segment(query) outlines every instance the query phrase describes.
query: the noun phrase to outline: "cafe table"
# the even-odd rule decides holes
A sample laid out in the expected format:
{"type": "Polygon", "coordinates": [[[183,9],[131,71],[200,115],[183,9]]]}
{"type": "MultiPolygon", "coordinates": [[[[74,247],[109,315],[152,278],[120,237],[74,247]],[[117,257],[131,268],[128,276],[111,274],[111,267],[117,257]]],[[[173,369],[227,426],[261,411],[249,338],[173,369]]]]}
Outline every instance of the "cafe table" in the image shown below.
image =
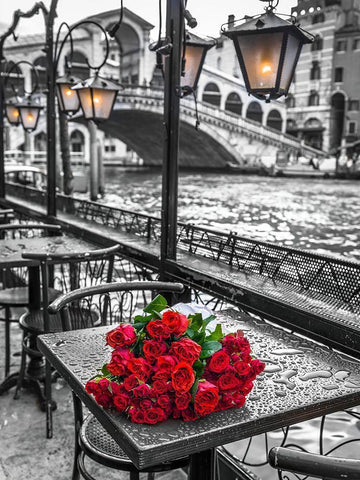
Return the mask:
{"type": "Polygon", "coordinates": [[[243,407],[214,413],[193,422],[184,422],[180,420],[170,420],[154,426],[134,424],[117,412],[101,408],[84,389],[85,384],[110,357],[109,348],[105,344],[105,335],[113,326],[43,335],[38,338],[38,347],[67,382],[70,387],[136,465],[140,469],[191,454],[190,480],[213,480],[215,476],[215,447],[360,404],[360,361],[330,349],[303,337],[296,336],[273,325],[232,310],[217,313],[216,322],[221,321],[226,332],[243,330],[252,347],[252,354],[266,363],[266,369],[255,380],[253,389],[243,407]]]}
{"type": "MultiPolygon", "coordinates": [[[[40,274],[39,261],[22,257],[23,253],[34,253],[63,254],[88,251],[93,250],[100,247],[81,238],[70,235],[55,235],[49,236],[24,238],[4,239],[0,240],[0,270],[5,270],[11,268],[28,268],[29,274],[29,280],[28,284],[29,292],[29,308],[40,309],[40,274]]],[[[33,378],[36,383],[42,374],[43,368],[39,368],[39,362],[42,362],[42,358],[33,358],[28,367],[28,372],[29,378],[33,378]]],[[[0,385],[0,395],[17,384],[18,372],[15,372],[4,379],[0,385]]],[[[41,396],[41,390],[35,386],[38,396],[41,396]]]]}

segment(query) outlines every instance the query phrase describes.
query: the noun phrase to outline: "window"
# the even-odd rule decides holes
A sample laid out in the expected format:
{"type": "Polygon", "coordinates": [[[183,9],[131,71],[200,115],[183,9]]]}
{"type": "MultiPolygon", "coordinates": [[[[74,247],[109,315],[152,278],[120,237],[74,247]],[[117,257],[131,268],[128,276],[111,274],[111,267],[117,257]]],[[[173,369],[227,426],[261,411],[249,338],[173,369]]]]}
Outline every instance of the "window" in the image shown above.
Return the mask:
{"type": "Polygon", "coordinates": [[[339,67],[335,68],[335,82],[343,82],[343,69],[342,67],[339,67]]]}
{"type": "Polygon", "coordinates": [[[314,51],[318,51],[323,49],[323,40],[321,36],[320,35],[316,35],[313,42],[311,46],[311,50],[314,51]]]}
{"type": "Polygon", "coordinates": [[[293,95],[289,94],[286,98],[285,101],[286,107],[289,108],[294,108],[295,106],[295,99],[293,95]]]}
{"type": "Polygon", "coordinates": [[[310,80],[316,80],[320,79],[321,75],[319,62],[317,61],[313,61],[312,63],[312,67],[310,73],[310,80]]]}
{"type": "Polygon", "coordinates": [[[359,110],[360,102],[359,100],[349,100],[348,109],[350,111],[357,111],[359,110]]]}
{"type": "Polygon", "coordinates": [[[350,121],[348,124],[348,133],[351,134],[356,134],[356,126],[357,126],[355,121],[350,121]]]}
{"type": "Polygon", "coordinates": [[[347,41],[345,40],[338,40],[336,43],[336,51],[339,52],[345,52],[347,49],[347,41]]]}
{"type": "Polygon", "coordinates": [[[357,38],[353,40],[353,50],[360,50],[360,38],[357,38]]]}
{"type": "Polygon", "coordinates": [[[315,91],[311,91],[308,100],[308,106],[318,106],[319,104],[319,94],[315,91]]]}
{"type": "Polygon", "coordinates": [[[312,23],[313,24],[321,23],[325,21],[325,17],[324,13],[320,12],[322,13],[318,13],[313,16],[312,23]]]}

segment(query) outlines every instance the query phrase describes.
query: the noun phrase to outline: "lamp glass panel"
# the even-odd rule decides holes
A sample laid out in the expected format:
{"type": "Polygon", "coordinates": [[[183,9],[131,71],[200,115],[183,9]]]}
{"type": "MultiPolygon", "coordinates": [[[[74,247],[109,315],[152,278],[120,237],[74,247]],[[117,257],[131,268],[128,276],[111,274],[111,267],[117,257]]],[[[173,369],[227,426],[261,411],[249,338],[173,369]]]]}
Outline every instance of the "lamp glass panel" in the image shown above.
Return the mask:
{"type": "Polygon", "coordinates": [[[94,89],[87,88],[78,90],[81,104],[85,118],[90,119],[106,119],[110,116],[113,104],[117,91],[115,90],[106,90],[94,88],[94,89]],[[92,96],[90,91],[90,90],[92,90],[92,96]]]}
{"type": "Polygon", "coordinates": [[[198,73],[202,59],[204,47],[191,46],[187,46],[185,56],[185,75],[181,77],[181,86],[189,86],[196,89],[195,81],[196,83],[198,73]]]}
{"type": "Polygon", "coordinates": [[[74,113],[79,109],[80,103],[78,95],[76,91],[71,89],[72,84],[57,84],[57,94],[61,111],[65,112],[74,113]]]}
{"type": "Polygon", "coordinates": [[[20,115],[19,111],[17,107],[13,105],[7,105],[6,108],[6,115],[8,120],[10,124],[14,125],[18,125],[20,122],[20,115]]]}
{"type": "Polygon", "coordinates": [[[35,107],[30,106],[28,107],[21,107],[19,108],[21,119],[22,124],[24,129],[27,130],[32,130],[36,127],[38,119],[40,113],[40,109],[35,107]]]}
{"type": "Polygon", "coordinates": [[[290,85],[292,79],[292,75],[294,70],[298,52],[301,47],[301,42],[298,38],[291,34],[289,34],[286,49],[283,68],[280,83],[280,89],[287,91],[290,85]]]}
{"type": "Polygon", "coordinates": [[[93,112],[92,106],[91,89],[89,88],[78,89],[78,93],[82,110],[83,110],[84,117],[87,119],[91,119],[94,117],[93,112]]]}
{"type": "Polygon", "coordinates": [[[242,35],[237,38],[238,44],[242,54],[250,86],[250,89],[271,89],[275,87],[278,70],[283,38],[283,32],[273,33],[262,33],[260,32],[255,35],[242,35]]]}

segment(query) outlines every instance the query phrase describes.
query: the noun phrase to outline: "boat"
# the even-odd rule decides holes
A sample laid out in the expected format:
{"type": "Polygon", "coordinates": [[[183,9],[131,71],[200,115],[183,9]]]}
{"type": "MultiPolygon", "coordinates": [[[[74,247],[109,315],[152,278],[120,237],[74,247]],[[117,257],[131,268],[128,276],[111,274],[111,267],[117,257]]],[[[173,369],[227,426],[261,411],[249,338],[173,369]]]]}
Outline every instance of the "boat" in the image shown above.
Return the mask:
{"type": "Polygon", "coordinates": [[[336,175],[336,157],[330,157],[322,159],[313,158],[309,159],[305,157],[299,157],[296,163],[290,163],[288,158],[281,157],[276,159],[274,166],[273,164],[272,172],[272,176],[296,177],[323,178],[334,178],[336,175]]]}
{"type": "MultiPolygon", "coordinates": [[[[5,181],[8,182],[34,188],[41,190],[45,190],[47,185],[47,173],[41,168],[30,165],[24,165],[16,163],[5,163],[5,181]]],[[[73,171],[73,186],[74,192],[85,193],[88,191],[88,176],[86,173],[78,171],[73,171]]]]}

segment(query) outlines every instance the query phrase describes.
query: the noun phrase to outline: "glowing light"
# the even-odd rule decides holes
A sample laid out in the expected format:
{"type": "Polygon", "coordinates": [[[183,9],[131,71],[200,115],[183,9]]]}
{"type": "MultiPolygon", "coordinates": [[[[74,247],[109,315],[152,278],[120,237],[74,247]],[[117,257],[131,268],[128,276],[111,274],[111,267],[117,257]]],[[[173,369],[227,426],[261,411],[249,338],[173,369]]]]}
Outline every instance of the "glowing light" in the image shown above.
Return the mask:
{"type": "Polygon", "coordinates": [[[94,103],[100,104],[98,103],[100,103],[100,98],[98,97],[94,97],[94,103]]]}
{"type": "Polygon", "coordinates": [[[74,92],[70,89],[67,89],[66,91],[66,95],[70,97],[71,96],[72,96],[74,92]]]}
{"type": "Polygon", "coordinates": [[[27,120],[29,121],[33,121],[34,119],[33,115],[32,114],[28,114],[27,116],[27,120]]]}
{"type": "Polygon", "coordinates": [[[16,118],[18,118],[20,114],[19,113],[18,109],[14,109],[12,113],[12,115],[16,118]]]}
{"type": "Polygon", "coordinates": [[[271,66],[267,64],[268,65],[264,65],[262,68],[262,73],[265,74],[270,73],[272,72],[272,68],[271,66]]]}

